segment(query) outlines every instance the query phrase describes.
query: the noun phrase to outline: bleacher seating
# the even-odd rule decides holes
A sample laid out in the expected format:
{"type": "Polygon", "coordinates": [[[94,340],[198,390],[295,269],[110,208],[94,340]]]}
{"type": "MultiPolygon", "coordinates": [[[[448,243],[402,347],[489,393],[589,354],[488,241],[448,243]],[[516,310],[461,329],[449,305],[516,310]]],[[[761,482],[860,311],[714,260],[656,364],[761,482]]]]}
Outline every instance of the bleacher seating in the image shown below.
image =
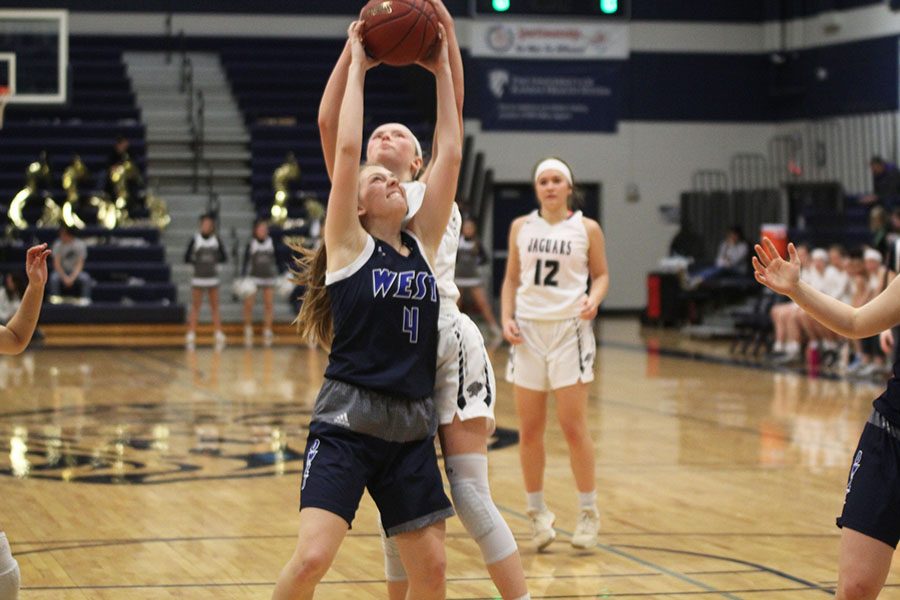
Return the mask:
{"type": "MultiPolygon", "coordinates": [[[[306,39],[302,40],[256,40],[252,43],[228,41],[222,41],[221,57],[235,95],[251,134],[253,200],[260,214],[266,213],[272,201],[272,173],[284,160],[288,151],[294,152],[302,172],[301,190],[315,194],[323,200],[327,197],[329,185],[322,158],[317,126],[317,115],[320,99],[332,67],[340,54],[343,44],[341,40],[306,39]]],[[[365,116],[367,133],[379,123],[397,121],[407,124],[427,147],[430,140],[431,125],[433,106],[422,106],[421,94],[412,93],[422,69],[380,68],[367,75],[365,116]]],[[[298,216],[292,210],[290,216],[298,216]]]]}
{"type": "MultiPolygon", "coordinates": [[[[181,322],[184,317],[183,307],[176,304],[176,287],[170,280],[170,269],[165,260],[164,248],[159,242],[159,230],[151,228],[124,228],[110,231],[98,228],[87,228],[79,236],[88,243],[88,255],[84,269],[96,281],[91,294],[92,304],[88,306],[74,306],[70,304],[45,304],[41,319],[54,323],[78,321],[82,323],[139,322],[181,322]]],[[[27,247],[38,242],[52,243],[58,234],[56,229],[32,228],[22,232],[22,239],[28,242],[2,247],[0,254],[0,273],[22,272],[27,247]]]]}
{"type": "Polygon", "coordinates": [[[11,105],[6,111],[4,127],[0,132],[0,143],[4,150],[0,155],[0,204],[6,205],[22,187],[27,166],[37,158],[40,151],[47,150],[54,182],[52,197],[61,203],[64,197],[60,182],[63,171],[71,162],[74,154],[79,154],[96,179],[96,187],[101,188],[108,155],[117,135],[122,134],[131,141],[129,153],[143,173],[145,169],[145,132],[122,58],[122,52],[114,47],[73,36],[70,40],[71,93],[67,106],[27,106],[11,105]]]}
{"type": "MultiPolygon", "coordinates": [[[[7,109],[4,127],[0,132],[0,204],[5,206],[23,185],[25,169],[43,150],[48,153],[52,177],[51,195],[60,204],[65,198],[60,179],[75,154],[79,154],[94,177],[92,190],[102,190],[106,174],[106,162],[116,137],[123,134],[130,142],[129,153],[141,172],[146,173],[145,131],[118,44],[95,38],[72,36],[70,40],[71,90],[68,104],[64,106],[11,106],[7,109]]],[[[184,322],[184,308],[177,304],[176,291],[160,240],[160,230],[153,228],[125,228],[112,230],[90,227],[79,234],[89,245],[85,269],[95,281],[90,306],[45,303],[40,320],[45,323],[184,322]]],[[[19,232],[0,249],[0,272],[22,272],[26,247],[39,242],[53,243],[57,236],[56,228],[30,228],[19,232]]]]}

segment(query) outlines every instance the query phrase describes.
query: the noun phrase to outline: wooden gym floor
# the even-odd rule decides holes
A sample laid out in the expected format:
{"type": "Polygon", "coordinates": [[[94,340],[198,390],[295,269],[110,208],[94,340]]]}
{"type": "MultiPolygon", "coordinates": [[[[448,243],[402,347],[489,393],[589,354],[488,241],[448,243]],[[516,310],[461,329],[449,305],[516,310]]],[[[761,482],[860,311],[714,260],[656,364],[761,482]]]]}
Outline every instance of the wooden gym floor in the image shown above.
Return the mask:
{"type": "MultiPolygon", "coordinates": [[[[295,543],[300,463],[308,417],[325,364],[325,355],[298,345],[284,332],[279,346],[269,350],[231,347],[218,354],[205,347],[193,353],[171,348],[46,348],[0,361],[0,529],[6,530],[23,574],[22,600],[127,599],[265,599],[295,543]]],[[[493,495],[520,542],[533,598],[591,598],[798,599],[829,597],[836,578],[838,534],[833,521],[840,510],[851,453],[878,387],[731,364],[718,353],[651,330],[642,333],[634,320],[603,322],[597,377],[591,389],[590,423],[596,446],[603,527],[600,542],[593,552],[575,552],[568,543],[576,514],[576,499],[562,436],[552,418],[547,437],[547,498],[558,516],[559,538],[546,554],[530,550],[515,438],[516,423],[509,384],[499,382],[497,447],[490,454],[493,495]]],[[[351,531],[317,598],[385,598],[375,510],[367,496],[351,531]]],[[[477,549],[455,518],[448,524],[448,599],[496,598],[477,549]]],[[[900,598],[900,567],[895,567],[882,598],[900,598]]],[[[506,352],[495,352],[496,371],[503,374],[506,352]]]]}

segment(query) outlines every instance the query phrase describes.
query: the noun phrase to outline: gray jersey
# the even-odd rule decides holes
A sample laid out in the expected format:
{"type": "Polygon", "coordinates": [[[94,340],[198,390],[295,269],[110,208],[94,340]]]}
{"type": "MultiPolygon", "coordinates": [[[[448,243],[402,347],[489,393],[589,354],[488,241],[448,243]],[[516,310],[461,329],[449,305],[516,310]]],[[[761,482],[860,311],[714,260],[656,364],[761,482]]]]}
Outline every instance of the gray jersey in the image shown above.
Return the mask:
{"type": "Polygon", "coordinates": [[[218,285],[219,281],[218,264],[225,261],[224,246],[216,235],[212,235],[205,239],[200,233],[196,233],[189,246],[186,255],[186,261],[192,263],[194,267],[194,272],[191,284],[196,287],[206,287],[218,285]]]}
{"type": "Polygon", "coordinates": [[[264,241],[260,241],[254,238],[248,243],[245,251],[244,264],[244,274],[256,279],[265,280],[277,278],[278,272],[275,249],[271,238],[267,237],[264,241]]]}

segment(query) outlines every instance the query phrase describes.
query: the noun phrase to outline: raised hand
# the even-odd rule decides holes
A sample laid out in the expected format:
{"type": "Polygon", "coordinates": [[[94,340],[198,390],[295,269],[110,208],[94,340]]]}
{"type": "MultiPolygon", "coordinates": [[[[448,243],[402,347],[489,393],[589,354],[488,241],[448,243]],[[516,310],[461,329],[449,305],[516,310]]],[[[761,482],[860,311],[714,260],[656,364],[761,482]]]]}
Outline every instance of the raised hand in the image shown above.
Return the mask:
{"type": "Polygon", "coordinates": [[[47,244],[45,243],[33,247],[28,250],[26,256],[26,272],[29,284],[42,287],[46,284],[48,277],[47,257],[51,254],[51,250],[47,248],[47,244]]]}
{"type": "Polygon", "coordinates": [[[448,38],[444,24],[438,24],[438,40],[431,52],[428,56],[419,60],[416,64],[433,73],[437,73],[440,68],[449,67],[449,61],[448,38]]]}
{"type": "Polygon", "coordinates": [[[348,29],[348,40],[351,50],[351,64],[357,64],[363,67],[366,71],[379,65],[380,61],[369,57],[365,50],[362,39],[364,28],[364,21],[353,21],[348,29]]]}
{"type": "Polygon", "coordinates": [[[754,274],[757,281],[778,293],[789,296],[796,291],[799,284],[800,268],[800,261],[796,249],[792,243],[788,245],[789,261],[785,261],[779,254],[773,243],[768,238],[764,238],[761,244],[756,244],[754,248],[757,255],[752,258],[752,262],[754,269],[754,274]]]}

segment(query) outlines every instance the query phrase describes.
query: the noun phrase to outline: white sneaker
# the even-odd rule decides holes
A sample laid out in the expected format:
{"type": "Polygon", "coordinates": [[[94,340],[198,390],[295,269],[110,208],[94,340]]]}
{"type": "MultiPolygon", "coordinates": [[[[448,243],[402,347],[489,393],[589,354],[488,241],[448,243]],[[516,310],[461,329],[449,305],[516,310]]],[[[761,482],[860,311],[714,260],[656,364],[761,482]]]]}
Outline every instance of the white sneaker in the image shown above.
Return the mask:
{"type": "Polygon", "coordinates": [[[266,329],[263,333],[263,343],[264,347],[271,347],[273,344],[274,336],[272,330],[266,329]]]}
{"type": "Polygon", "coordinates": [[[542,551],[552,543],[556,537],[556,532],[553,527],[556,516],[546,508],[540,511],[529,510],[528,514],[532,521],[533,543],[538,551],[542,551]]]}
{"type": "Polygon", "coordinates": [[[185,338],[185,345],[186,349],[191,350],[195,349],[196,338],[196,334],[192,331],[187,331],[185,338]]]}
{"type": "Polygon", "coordinates": [[[253,328],[250,326],[246,326],[244,329],[244,345],[248,348],[252,347],[253,343],[253,328]]]}
{"type": "Polygon", "coordinates": [[[220,330],[215,332],[214,339],[215,349],[219,350],[223,349],[226,345],[227,339],[224,333],[220,330]]]}
{"type": "Polygon", "coordinates": [[[574,548],[583,549],[589,549],[595,547],[598,541],[598,534],[600,526],[600,518],[597,509],[583,509],[580,514],[578,520],[574,533],[571,540],[571,544],[574,548]]]}

